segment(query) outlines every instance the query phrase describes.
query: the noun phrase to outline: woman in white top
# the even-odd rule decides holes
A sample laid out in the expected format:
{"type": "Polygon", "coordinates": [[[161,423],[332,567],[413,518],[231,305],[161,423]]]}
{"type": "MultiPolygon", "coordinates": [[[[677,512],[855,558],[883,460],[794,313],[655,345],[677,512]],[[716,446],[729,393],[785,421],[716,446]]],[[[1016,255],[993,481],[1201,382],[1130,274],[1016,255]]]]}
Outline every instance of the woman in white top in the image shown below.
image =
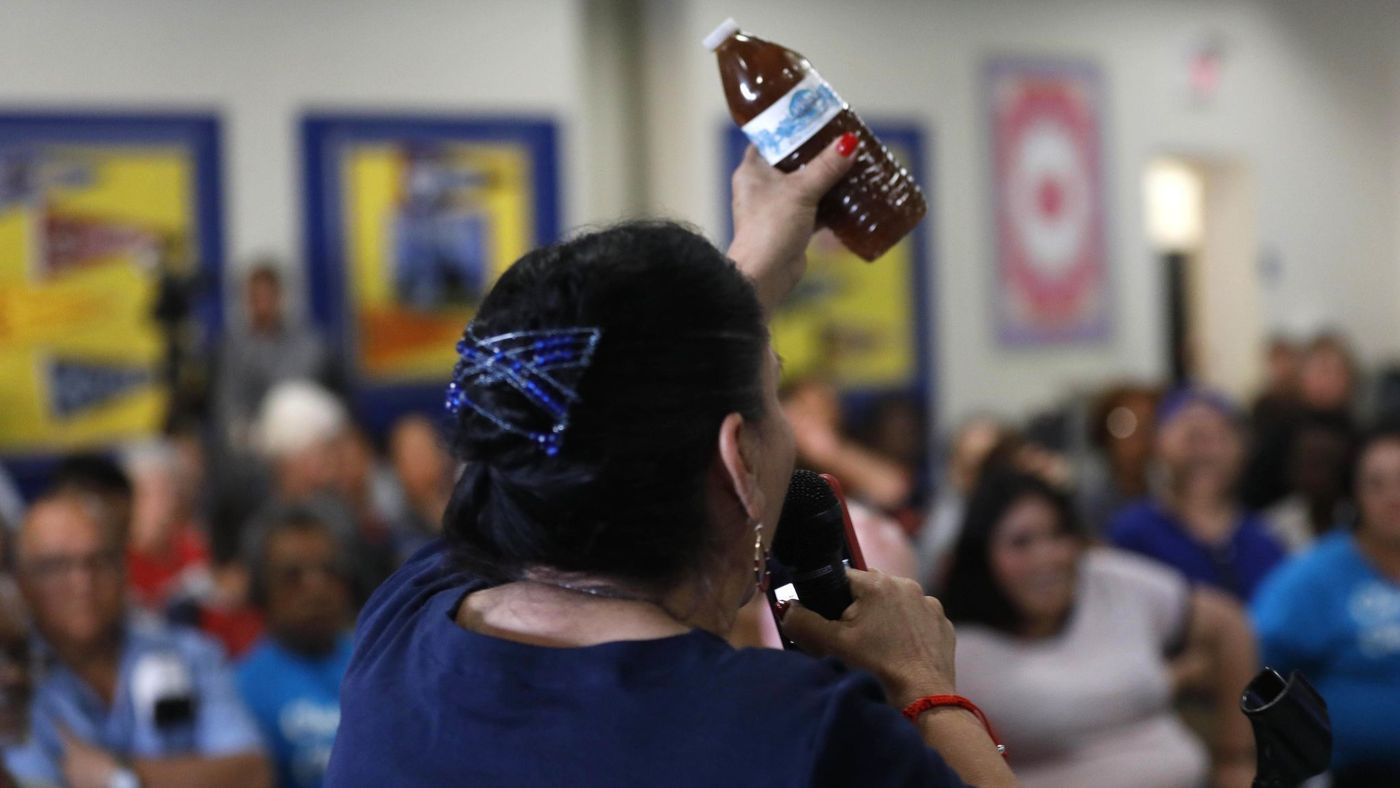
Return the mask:
{"type": "Polygon", "coordinates": [[[1037,477],[1004,470],[985,475],[972,497],[941,600],[958,629],[957,669],[960,686],[984,708],[1007,746],[1011,765],[1025,786],[1201,786],[1249,786],[1254,770],[1251,732],[1237,700],[1257,667],[1255,641],[1239,608],[1221,593],[1191,586],[1174,571],[1113,549],[1088,546],[1074,530],[1069,499],[1037,477]],[[1218,703],[1218,733],[1209,753],[1178,719],[1171,703],[1190,672],[1203,675],[1218,703]]]}

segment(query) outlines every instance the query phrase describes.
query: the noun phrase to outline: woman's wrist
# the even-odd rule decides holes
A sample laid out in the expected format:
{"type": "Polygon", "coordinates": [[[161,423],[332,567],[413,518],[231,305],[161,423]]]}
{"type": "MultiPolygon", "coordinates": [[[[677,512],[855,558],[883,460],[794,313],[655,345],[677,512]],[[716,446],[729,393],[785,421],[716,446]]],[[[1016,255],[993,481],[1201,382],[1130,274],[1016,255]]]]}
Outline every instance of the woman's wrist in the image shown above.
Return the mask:
{"type": "Polygon", "coordinates": [[[771,315],[795,286],[802,273],[801,266],[792,264],[788,261],[778,259],[762,240],[750,240],[749,234],[738,234],[726,254],[752,283],[765,313],[771,315]],[[797,269],[795,275],[791,269],[797,269]]]}
{"type": "Polygon", "coordinates": [[[1005,749],[987,717],[975,703],[960,695],[949,694],[928,696],[915,701],[903,710],[903,715],[912,722],[918,724],[921,717],[927,714],[934,714],[952,709],[962,710],[973,716],[996,748],[998,754],[1005,755],[1005,749]]]}
{"type": "Polygon", "coordinates": [[[883,683],[890,703],[896,708],[902,710],[921,698],[934,695],[957,695],[955,683],[951,680],[930,673],[925,675],[886,679],[883,683]]]}

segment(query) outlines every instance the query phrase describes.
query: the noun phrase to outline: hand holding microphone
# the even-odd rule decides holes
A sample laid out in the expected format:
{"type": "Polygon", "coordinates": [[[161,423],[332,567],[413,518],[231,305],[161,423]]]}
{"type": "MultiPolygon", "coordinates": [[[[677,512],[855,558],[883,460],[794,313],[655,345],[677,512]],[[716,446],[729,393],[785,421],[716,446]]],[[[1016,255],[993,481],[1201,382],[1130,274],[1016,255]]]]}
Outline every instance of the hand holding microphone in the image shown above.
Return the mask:
{"type": "Polygon", "coordinates": [[[827,479],[811,471],[799,469],[792,474],[781,517],[773,541],[773,558],[791,579],[797,597],[809,609],[831,620],[839,619],[844,611],[854,601],[846,574],[848,553],[855,568],[865,568],[853,532],[848,532],[845,506],[827,479]]]}
{"type": "Polygon", "coordinates": [[[879,678],[892,704],[900,707],[929,694],[955,694],[954,632],[939,603],[912,580],[848,567],[842,562],[844,552],[858,553],[858,545],[846,546],[845,515],[841,501],[823,478],[807,470],[794,473],[774,541],[774,558],[788,569],[799,601],[789,605],[780,623],[784,635],[809,654],[837,657],[850,666],[866,670],[879,678]]]}
{"type": "Polygon", "coordinates": [[[836,657],[847,665],[869,671],[881,681],[892,704],[900,708],[925,695],[955,694],[955,633],[938,600],[925,595],[917,582],[880,573],[849,569],[848,574],[854,602],[838,620],[830,621],[798,603],[790,604],[781,621],[782,632],[809,654],[836,657]]]}

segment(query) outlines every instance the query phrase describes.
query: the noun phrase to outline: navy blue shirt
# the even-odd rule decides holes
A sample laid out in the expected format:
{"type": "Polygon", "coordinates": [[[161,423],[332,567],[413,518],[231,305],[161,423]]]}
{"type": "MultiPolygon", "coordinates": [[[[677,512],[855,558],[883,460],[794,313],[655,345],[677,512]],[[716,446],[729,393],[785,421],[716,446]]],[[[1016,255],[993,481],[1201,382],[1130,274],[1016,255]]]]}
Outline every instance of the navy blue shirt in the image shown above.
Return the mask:
{"type": "Polygon", "coordinates": [[[1192,581],[1204,583],[1225,591],[1244,601],[1250,600],[1260,583],[1285,557],[1284,549],[1256,516],[1244,513],[1227,543],[1210,546],[1191,535],[1175,516],[1157,502],[1143,501],[1129,506],[1113,517],[1109,530],[1109,540],[1115,546],[1147,556],[1176,569],[1192,581]]]}
{"type": "Polygon", "coordinates": [[[584,648],[552,648],[522,644],[464,630],[453,619],[463,596],[486,585],[453,568],[438,542],[416,555],[377,591],[361,615],[353,658],[342,687],[342,718],[327,777],[329,786],[427,785],[594,786],[644,785],[691,786],[859,785],[962,786],[961,781],[921,739],[918,730],[887,704],[872,677],[798,654],[764,649],[735,650],[720,638],[700,630],[662,639],[612,642],[584,648]]]}

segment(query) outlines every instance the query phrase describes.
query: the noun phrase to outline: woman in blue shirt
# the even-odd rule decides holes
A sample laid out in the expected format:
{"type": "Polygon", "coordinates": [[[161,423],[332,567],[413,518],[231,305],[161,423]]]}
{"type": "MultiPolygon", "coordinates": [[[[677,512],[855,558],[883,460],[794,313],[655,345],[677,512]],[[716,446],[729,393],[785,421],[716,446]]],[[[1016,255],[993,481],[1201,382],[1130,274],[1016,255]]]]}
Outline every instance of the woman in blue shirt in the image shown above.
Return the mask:
{"type": "Polygon", "coordinates": [[[276,764],[280,788],[321,788],[339,721],[339,688],[350,659],[352,646],[348,626],[353,619],[353,553],[346,536],[351,527],[337,518],[336,511],[310,502],[275,506],[252,524],[244,539],[244,558],[252,573],[252,598],[266,616],[267,632],[238,666],[236,678],[239,692],[260,727],[276,764]]]}
{"type": "Polygon", "coordinates": [[[1375,431],[1363,443],[1356,465],[1356,498],[1360,517],[1355,531],[1331,533],[1320,540],[1312,550],[1291,560],[1263,584],[1252,607],[1265,663],[1282,672],[1302,670],[1327,701],[1334,735],[1333,760],[1334,786],[1400,785],[1400,656],[1400,427],[1390,426],[1375,431]]]}
{"type": "Polygon", "coordinates": [[[1283,546],[1271,535],[1262,519],[1241,507],[1236,491],[1243,460],[1244,443],[1239,416],[1227,399],[1211,391],[1187,388],[1170,394],[1159,407],[1154,453],[1162,478],[1155,496],[1126,507],[1112,518],[1107,536],[1114,546],[1144,555],[1176,569],[1192,581],[1216,587],[1247,603],[1260,583],[1285,557],[1283,546]]]}
{"type": "Polygon", "coordinates": [[[444,521],[446,542],[423,549],[373,597],[361,617],[354,655],[342,689],[342,721],[326,782],[335,785],[959,785],[961,779],[989,786],[1015,783],[980,722],[966,710],[942,705],[907,722],[897,709],[926,696],[954,693],[951,625],[914,582],[852,571],[855,602],[837,623],[794,605],[785,612],[784,629],[809,652],[839,657],[843,663],[778,651],[734,650],[723,639],[755,589],[793,466],[793,438],[777,400],[778,360],[769,347],[766,320],[800,278],[818,200],[850,166],[858,140],[847,134],[802,170],[784,176],[750,152],[734,177],[735,240],[727,259],[701,237],[675,224],[627,224],[536,251],[519,260],[494,287],[463,337],[446,404],[454,415],[454,450],[472,460],[458,481],[444,521]]]}

